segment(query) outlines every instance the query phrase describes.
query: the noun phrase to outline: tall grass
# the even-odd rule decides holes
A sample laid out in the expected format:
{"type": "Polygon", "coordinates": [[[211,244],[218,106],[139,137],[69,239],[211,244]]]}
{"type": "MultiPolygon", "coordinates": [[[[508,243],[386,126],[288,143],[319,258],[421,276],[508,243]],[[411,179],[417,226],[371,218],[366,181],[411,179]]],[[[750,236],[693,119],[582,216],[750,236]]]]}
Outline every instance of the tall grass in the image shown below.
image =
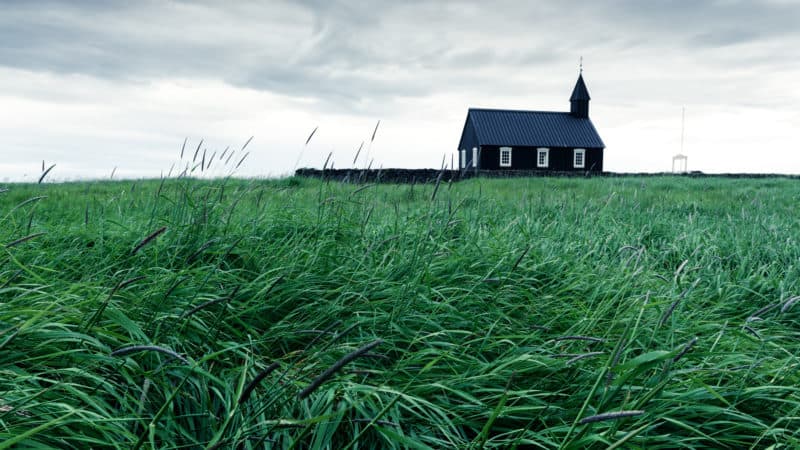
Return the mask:
{"type": "Polygon", "coordinates": [[[471,180],[454,184],[360,186],[295,178],[267,181],[181,179],[2,186],[0,196],[0,448],[573,448],[684,447],[759,448],[800,445],[799,315],[800,275],[800,223],[794,213],[800,187],[792,180],[740,180],[668,178],[471,180]]]}

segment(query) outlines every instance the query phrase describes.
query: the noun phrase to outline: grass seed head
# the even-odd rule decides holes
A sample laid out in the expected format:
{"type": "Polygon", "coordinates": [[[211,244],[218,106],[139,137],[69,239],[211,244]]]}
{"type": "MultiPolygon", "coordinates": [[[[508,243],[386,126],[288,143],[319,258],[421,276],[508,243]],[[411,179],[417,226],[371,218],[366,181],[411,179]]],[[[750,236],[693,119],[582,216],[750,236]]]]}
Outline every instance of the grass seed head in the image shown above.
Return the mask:
{"type": "Polygon", "coordinates": [[[154,240],[160,235],[166,231],[168,227],[163,226],[144,238],[132,251],[131,254],[135,254],[142,248],[154,240]]]}
{"type": "Polygon", "coordinates": [[[333,375],[348,363],[365,354],[382,343],[383,343],[383,339],[377,339],[346,355],[312,381],[309,385],[298,393],[298,398],[303,399],[307,397],[333,375]]]}

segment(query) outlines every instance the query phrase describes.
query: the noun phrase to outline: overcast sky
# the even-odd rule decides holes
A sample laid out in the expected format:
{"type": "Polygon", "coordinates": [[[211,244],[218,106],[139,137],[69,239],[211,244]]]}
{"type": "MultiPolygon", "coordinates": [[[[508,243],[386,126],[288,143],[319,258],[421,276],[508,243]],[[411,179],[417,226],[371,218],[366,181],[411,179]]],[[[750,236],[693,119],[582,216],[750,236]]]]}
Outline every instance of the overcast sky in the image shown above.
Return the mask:
{"type": "Polygon", "coordinates": [[[321,167],[330,152],[336,167],[350,167],[362,141],[367,141],[356,164],[389,167],[436,167],[455,153],[468,107],[567,111],[581,56],[584,62],[584,77],[592,97],[590,116],[606,144],[605,170],[664,172],[681,146],[681,110],[685,107],[685,149],[690,169],[711,172],[755,172],[800,173],[800,0],[702,0],[486,1],[465,2],[308,0],[291,2],[87,1],[0,1],[0,180],[37,180],[43,162],[57,165],[50,175],[56,179],[107,178],[117,166],[115,177],[158,177],[179,161],[183,140],[188,137],[183,164],[192,157],[201,139],[209,157],[229,146],[237,152],[227,167],[217,157],[206,176],[225,174],[242,153],[239,149],[253,135],[248,157],[236,173],[245,176],[276,176],[291,173],[296,166],[321,167]],[[306,147],[305,140],[315,127],[320,127],[306,147]],[[370,142],[377,120],[381,121],[374,142],[370,142]]]}

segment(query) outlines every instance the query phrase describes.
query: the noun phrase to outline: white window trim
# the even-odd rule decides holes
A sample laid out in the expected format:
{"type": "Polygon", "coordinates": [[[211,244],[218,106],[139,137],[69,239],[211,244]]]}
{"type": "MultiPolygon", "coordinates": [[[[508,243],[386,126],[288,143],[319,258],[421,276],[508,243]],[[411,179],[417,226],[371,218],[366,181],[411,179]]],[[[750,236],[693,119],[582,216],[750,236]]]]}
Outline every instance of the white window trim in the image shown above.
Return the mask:
{"type": "Polygon", "coordinates": [[[576,148],[573,153],[573,164],[574,168],[585,168],[586,160],[586,149],[576,148]],[[581,157],[581,163],[582,164],[578,165],[577,160],[577,158],[580,153],[581,157]]]}
{"type": "Polygon", "coordinates": [[[512,148],[510,147],[500,147],[499,150],[499,166],[502,167],[511,167],[512,165],[512,148]],[[508,163],[506,164],[503,163],[503,155],[504,151],[508,153],[508,163]]]}
{"type": "Polygon", "coordinates": [[[466,151],[465,149],[461,149],[460,152],[460,168],[462,169],[466,168],[467,161],[466,160],[466,151]]]}
{"type": "Polygon", "coordinates": [[[537,148],[536,162],[538,168],[545,168],[549,167],[549,148],[537,148]],[[544,163],[542,164],[540,160],[540,155],[544,153],[544,163]]]}
{"type": "Polygon", "coordinates": [[[472,167],[477,167],[478,159],[478,149],[477,147],[473,147],[472,152],[472,167]]]}

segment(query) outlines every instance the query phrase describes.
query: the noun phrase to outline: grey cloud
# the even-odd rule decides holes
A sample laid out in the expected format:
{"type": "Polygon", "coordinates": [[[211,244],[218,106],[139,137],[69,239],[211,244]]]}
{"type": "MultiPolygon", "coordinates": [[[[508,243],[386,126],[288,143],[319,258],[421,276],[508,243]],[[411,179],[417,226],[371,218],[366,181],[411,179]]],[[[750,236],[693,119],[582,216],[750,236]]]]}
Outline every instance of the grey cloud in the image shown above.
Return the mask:
{"type": "Polygon", "coordinates": [[[611,7],[597,2],[593,11],[606,17],[610,22],[625,26],[634,31],[647,31],[646,36],[653,36],[659,39],[669,39],[678,44],[715,46],[752,41],[775,36],[798,36],[800,32],[795,25],[800,22],[800,9],[795,5],[753,0],[725,0],[707,1],[685,0],[660,1],[618,0],[613,2],[611,7]]]}
{"type": "Polygon", "coordinates": [[[759,38],[760,33],[753,31],[744,31],[736,29],[723,29],[711,32],[702,32],[693,36],[688,42],[701,46],[720,47],[735,45],[753,41],[759,38]]]}
{"type": "Polygon", "coordinates": [[[595,50],[600,58],[613,56],[615,52],[647,47],[666,49],[684,47],[691,52],[790,36],[796,40],[800,8],[791,5],[748,1],[660,1],[620,0],[605,2],[534,3],[502,2],[371,2],[306,0],[297,3],[271,2],[200,3],[194,2],[22,2],[5,5],[0,21],[0,64],[27,70],[85,74],[95,77],[133,81],[161,77],[218,78],[239,86],[267,90],[284,95],[316,99],[327,108],[359,109],[365,105],[430,94],[434,89],[455,88],[496,83],[497,72],[532,71],[595,50]]]}

